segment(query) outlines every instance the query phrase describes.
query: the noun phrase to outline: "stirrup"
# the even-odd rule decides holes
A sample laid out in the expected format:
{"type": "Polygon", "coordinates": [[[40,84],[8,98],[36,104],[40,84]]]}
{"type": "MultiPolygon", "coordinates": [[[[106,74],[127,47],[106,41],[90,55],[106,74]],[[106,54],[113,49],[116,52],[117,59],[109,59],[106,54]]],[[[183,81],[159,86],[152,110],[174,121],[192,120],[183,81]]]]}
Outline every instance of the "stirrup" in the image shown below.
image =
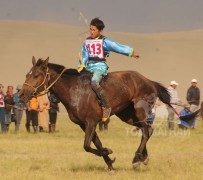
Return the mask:
{"type": "Polygon", "coordinates": [[[102,107],[103,114],[102,121],[102,122],[106,122],[106,121],[110,116],[111,112],[111,108],[102,107]]]}

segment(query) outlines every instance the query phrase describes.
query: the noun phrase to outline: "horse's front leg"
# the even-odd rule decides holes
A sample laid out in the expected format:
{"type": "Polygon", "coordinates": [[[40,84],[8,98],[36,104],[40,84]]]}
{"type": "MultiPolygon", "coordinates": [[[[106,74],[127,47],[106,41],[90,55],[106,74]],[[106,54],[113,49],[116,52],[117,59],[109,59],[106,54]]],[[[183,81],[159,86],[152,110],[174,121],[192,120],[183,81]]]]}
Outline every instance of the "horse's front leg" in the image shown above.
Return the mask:
{"type": "Polygon", "coordinates": [[[99,149],[95,149],[91,148],[91,143],[93,140],[93,138],[96,132],[95,133],[96,125],[96,124],[88,122],[86,126],[80,126],[83,130],[85,132],[84,147],[85,151],[90,152],[98,156],[104,156],[112,153],[112,151],[111,150],[106,148],[101,149],[97,150],[99,149]]]}
{"type": "Polygon", "coordinates": [[[91,148],[91,143],[95,132],[96,126],[97,125],[91,124],[88,122],[86,126],[80,126],[83,130],[85,133],[84,146],[83,146],[86,152],[89,152],[94,154],[98,156],[102,156],[101,151],[100,151],[96,149],[91,148]]]}
{"type": "Polygon", "coordinates": [[[94,154],[99,156],[103,156],[104,159],[110,171],[114,169],[113,168],[112,164],[114,163],[115,159],[113,160],[110,159],[108,155],[112,153],[112,150],[111,150],[107,148],[103,148],[102,145],[102,144],[96,132],[95,133],[96,126],[88,126],[80,125],[81,129],[85,132],[84,149],[88,152],[90,152],[94,154]],[[94,143],[97,149],[97,150],[90,147],[91,144],[91,140],[94,143]]]}
{"type": "Polygon", "coordinates": [[[102,145],[102,144],[96,132],[95,132],[92,140],[95,145],[97,148],[101,153],[103,157],[103,158],[105,161],[108,167],[109,172],[110,171],[114,170],[113,166],[112,165],[115,161],[115,157],[112,161],[108,155],[114,152],[110,149],[101,147],[103,146],[102,145]]]}

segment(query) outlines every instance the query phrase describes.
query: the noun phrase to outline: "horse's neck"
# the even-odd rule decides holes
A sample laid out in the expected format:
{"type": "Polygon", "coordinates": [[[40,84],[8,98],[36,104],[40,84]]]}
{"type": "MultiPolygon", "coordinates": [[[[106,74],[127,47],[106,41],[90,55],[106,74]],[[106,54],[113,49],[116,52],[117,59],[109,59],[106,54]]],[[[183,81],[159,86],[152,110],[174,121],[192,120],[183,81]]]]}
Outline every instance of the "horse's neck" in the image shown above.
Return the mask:
{"type": "MultiPolygon", "coordinates": [[[[73,88],[74,84],[72,83],[77,81],[77,77],[75,76],[70,75],[70,78],[66,78],[62,77],[64,76],[63,74],[60,76],[60,74],[54,71],[51,71],[50,76],[50,84],[54,82],[55,81],[56,81],[54,84],[51,88],[51,89],[56,95],[63,104],[66,105],[69,103],[70,96],[69,89],[72,88],[73,88]],[[57,82],[56,80],[59,76],[61,77],[57,80],[57,82]]],[[[67,74],[66,76],[68,76],[67,74]]]]}

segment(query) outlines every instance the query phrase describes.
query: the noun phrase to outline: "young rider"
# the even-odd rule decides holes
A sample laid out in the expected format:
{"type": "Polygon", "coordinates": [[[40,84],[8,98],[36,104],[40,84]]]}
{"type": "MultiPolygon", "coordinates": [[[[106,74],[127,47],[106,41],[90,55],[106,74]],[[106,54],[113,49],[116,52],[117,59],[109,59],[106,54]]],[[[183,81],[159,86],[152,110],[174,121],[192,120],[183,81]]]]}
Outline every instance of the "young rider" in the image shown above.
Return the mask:
{"type": "Polygon", "coordinates": [[[104,94],[104,92],[101,86],[100,87],[100,83],[103,77],[107,75],[107,73],[108,67],[106,63],[106,59],[111,51],[128,56],[136,58],[139,58],[139,54],[135,52],[133,48],[129,47],[130,46],[123,45],[114,41],[113,40],[102,35],[103,30],[105,26],[103,22],[99,18],[95,18],[91,20],[90,25],[90,37],[87,38],[83,44],[82,50],[82,54],[80,58],[78,69],[79,73],[84,67],[87,71],[89,71],[94,74],[93,75],[91,80],[91,84],[92,88],[101,102],[101,104],[103,112],[103,116],[102,121],[104,122],[109,118],[111,111],[111,107],[110,109],[109,103],[104,94]]]}

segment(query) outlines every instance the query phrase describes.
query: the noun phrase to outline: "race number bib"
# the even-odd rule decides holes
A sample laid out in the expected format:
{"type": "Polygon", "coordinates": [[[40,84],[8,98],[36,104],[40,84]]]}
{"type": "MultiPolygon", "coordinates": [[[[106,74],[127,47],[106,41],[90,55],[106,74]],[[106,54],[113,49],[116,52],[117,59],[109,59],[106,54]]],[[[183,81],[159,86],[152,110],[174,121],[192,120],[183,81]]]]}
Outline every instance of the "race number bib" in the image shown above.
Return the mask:
{"type": "Polygon", "coordinates": [[[103,43],[103,39],[91,40],[87,39],[89,40],[86,40],[86,45],[88,49],[89,58],[90,57],[100,57],[98,58],[102,59],[104,58],[103,47],[102,48],[103,43]]]}

